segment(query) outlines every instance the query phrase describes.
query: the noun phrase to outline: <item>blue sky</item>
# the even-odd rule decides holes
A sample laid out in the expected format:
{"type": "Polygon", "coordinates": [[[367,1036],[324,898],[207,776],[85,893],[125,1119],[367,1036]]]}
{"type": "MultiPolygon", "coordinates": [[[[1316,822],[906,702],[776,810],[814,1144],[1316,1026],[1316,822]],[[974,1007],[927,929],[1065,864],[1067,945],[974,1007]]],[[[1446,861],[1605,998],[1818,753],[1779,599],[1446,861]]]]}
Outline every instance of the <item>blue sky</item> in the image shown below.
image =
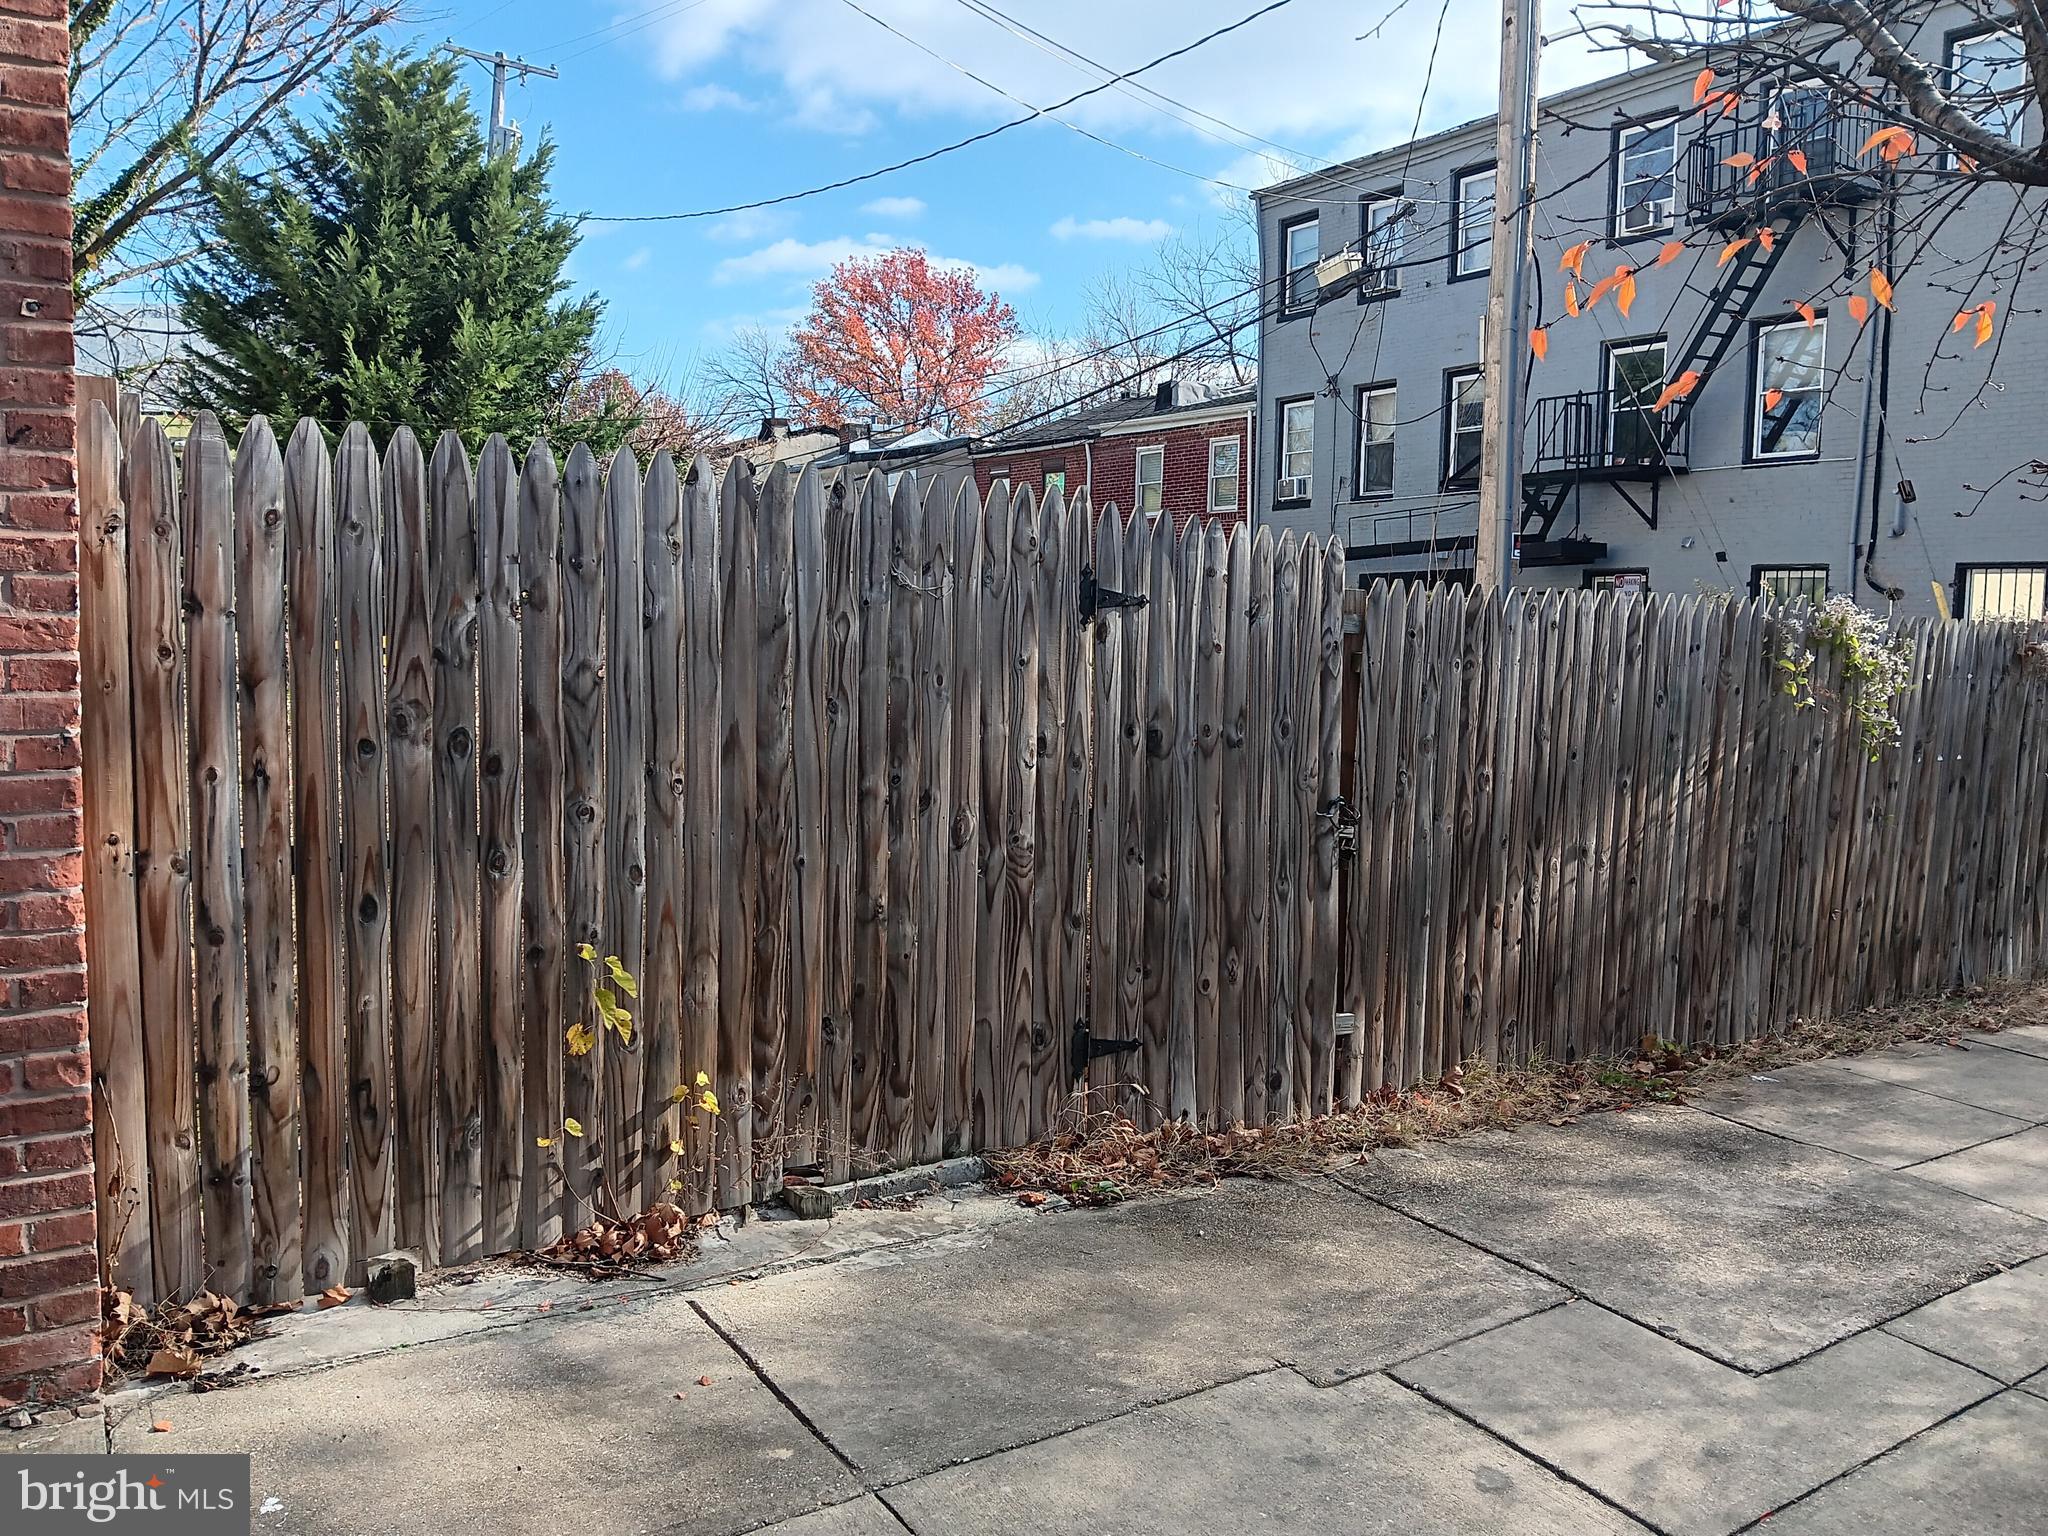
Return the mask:
{"type": "MultiPolygon", "coordinates": [[[[875,182],[760,212],[686,222],[589,225],[571,273],[608,302],[608,340],[623,364],[649,379],[674,378],[749,322],[781,329],[802,313],[810,285],[845,254],[909,243],[977,269],[1040,335],[1072,334],[1091,278],[1142,261],[1161,237],[1221,220],[1230,192],[1284,175],[1282,149],[1309,165],[1404,139],[1414,118],[1441,1],[1363,0],[1292,0],[1292,4],[1140,79],[1182,105],[1178,116],[1127,87],[1101,93],[1062,115],[1116,149],[1048,120],[875,182]]],[[[562,78],[513,86],[508,111],[532,141],[545,131],[557,143],[556,195],[564,210],[621,215],[693,210],[756,200],[859,173],[1019,115],[1021,109],[952,67],[958,66],[1036,105],[1101,82],[1101,74],[1012,33],[960,0],[858,0],[860,6],[944,57],[923,53],[840,0],[627,0],[614,4],[553,4],[540,0],[461,0],[410,31],[421,43],[446,39],[559,67],[562,78]]],[[[988,0],[992,7],[1116,71],[1130,68],[1254,10],[1257,0],[988,0]]],[[[1491,108],[1498,0],[1452,0],[1422,120],[1426,132],[1491,108]]],[[[1560,53],[1551,59],[1547,89],[1600,72],[1560,53]]],[[[480,112],[488,103],[489,71],[467,70],[480,112]]]]}

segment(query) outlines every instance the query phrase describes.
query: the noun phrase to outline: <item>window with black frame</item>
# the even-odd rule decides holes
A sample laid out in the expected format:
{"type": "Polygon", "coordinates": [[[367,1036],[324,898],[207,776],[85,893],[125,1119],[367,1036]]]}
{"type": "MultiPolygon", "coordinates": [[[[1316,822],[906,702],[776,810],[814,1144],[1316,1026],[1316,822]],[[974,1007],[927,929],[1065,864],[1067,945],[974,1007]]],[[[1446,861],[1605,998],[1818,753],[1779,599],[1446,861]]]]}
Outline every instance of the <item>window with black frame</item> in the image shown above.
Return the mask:
{"type": "MultiPolygon", "coordinates": [[[[1978,121],[2016,146],[2024,144],[2026,108],[2031,86],[2023,44],[2015,34],[2000,27],[1950,38],[1947,48],[1948,90],[1954,102],[1978,121]]],[[[1945,157],[1953,165],[1955,156],[1945,157]]]]}
{"type": "Polygon", "coordinates": [[[1820,317],[1810,324],[1801,320],[1757,327],[1754,336],[1755,351],[1752,458],[1761,461],[1815,456],[1820,452],[1825,379],[1826,318],[1820,317]]]}
{"type": "Polygon", "coordinates": [[[1661,417],[1650,410],[1665,385],[1666,345],[1663,337],[1640,342],[1612,344],[1607,350],[1607,399],[1609,414],[1608,461],[1617,464],[1653,464],[1663,457],[1661,417]]]}
{"type": "Polygon", "coordinates": [[[1447,417],[1445,487],[1468,487],[1478,482],[1482,454],[1484,405],[1483,373],[1476,369],[1451,374],[1446,381],[1447,417]]]}
{"type": "Polygon", "coordinates": [[[1669,230],[1673,223],[1677,121],[1673,119],[1661,123],[1626,125],[1616,131],[1616,234],[1619,239],[1669,230]]]}
{"type": "Polygon", "coordinates": [[[1772,605],[1781,606],[1803,603],[1817,608],[1826,601],[1829,590],[1829,567],[1825,565],[1761,566],[1752,570],[1751,594],[1772,605]]]}

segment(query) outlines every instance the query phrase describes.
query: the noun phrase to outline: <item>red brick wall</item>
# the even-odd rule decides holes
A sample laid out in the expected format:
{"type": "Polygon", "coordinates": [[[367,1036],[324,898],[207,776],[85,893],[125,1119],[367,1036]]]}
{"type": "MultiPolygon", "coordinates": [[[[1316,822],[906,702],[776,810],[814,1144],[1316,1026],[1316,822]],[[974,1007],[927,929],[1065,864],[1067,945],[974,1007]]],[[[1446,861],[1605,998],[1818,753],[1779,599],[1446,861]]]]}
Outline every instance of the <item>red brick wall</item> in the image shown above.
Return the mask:
{"type": "Polygon", "coordinates": [[[1005,453],[995,446],[974,456],[977,489],[985,497],[998,469],[1007,473],[1012,485],[1042,489],[1047,472],[1064,468],[1070,492],[1088,482],[1092,458],[1091,500],[1098,507],[1112,502],[1127,515],[1135,503],[1136,454],[1140,447],[1165,447],[1163,509],[1174,517],[1177,531],[1207,510],[1209,442],[1231,436],[1239,441],[1239,497],[1234,515],[1219,519],[1228,527],[1247,520],[1251,485],[1247,421],[1242,415],[1223,421],[1201,422],[1097,439],[1090,445],[1075,444],[1005,453]]]}
{"type": "Polygon", "coordinates": [[[77,563],[71,309],[66,7],[63,0],[0,0],[0,1085],[0,1405],[61,1401],[95,1390],[99,1381],[90,1083],[85,1012],[77,627],[77,563]]]}

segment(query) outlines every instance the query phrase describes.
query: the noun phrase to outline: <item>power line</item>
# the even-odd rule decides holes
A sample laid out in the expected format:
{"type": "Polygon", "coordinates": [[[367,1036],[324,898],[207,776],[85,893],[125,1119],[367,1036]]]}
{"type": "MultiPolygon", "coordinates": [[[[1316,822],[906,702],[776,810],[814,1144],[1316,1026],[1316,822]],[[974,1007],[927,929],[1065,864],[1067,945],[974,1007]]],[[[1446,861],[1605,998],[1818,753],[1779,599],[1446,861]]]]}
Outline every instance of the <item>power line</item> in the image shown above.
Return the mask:
{"type": "Polygon", "coordinates": [[[667,0],[667,2],[620,18],[607,25],[560,40],[549,46],[552,51],[593,37],[598,41],[567,56],[557,62],[568,62],[640,32],[657,23],[699,8],[708,0],[667,0]]]}
{"type": "Polygon", "coordinates": [[[869,182],[978,144],[1057,112],[1202,47],[1288,5],[1294,0],[1269,0],[1263,7],[1098,85],[1091,86],[1054,103],[950,143],[876,169],[803,190],[722,207],[661,214],[617,215],[580,214],[576,223],[639,223],[688,221],[777,206],[869,182]]]}

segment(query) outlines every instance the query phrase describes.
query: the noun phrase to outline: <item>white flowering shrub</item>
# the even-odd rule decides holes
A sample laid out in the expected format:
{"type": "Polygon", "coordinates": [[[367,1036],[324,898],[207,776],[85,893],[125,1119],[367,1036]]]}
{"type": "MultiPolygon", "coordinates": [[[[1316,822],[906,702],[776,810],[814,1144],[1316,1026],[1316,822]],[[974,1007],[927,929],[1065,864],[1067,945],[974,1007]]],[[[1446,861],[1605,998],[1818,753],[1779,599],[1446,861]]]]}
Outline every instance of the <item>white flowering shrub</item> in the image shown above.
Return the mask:
{"type": "Polygon", "coordinates": [[[1854,716],[1861,739],[1873,758],[1900,739],[1898,701],[1914,679],[1912,642],[1893,633],[1888,619],[1843,596],[1834,596],[1819,607],[1793,616],[1778,663],[1785,691],[1801,709],[1818,704],[1813,687],[1813,667],[1818,651],[1825,650],[1840,658],[1844,700],[1854,716]]]}

